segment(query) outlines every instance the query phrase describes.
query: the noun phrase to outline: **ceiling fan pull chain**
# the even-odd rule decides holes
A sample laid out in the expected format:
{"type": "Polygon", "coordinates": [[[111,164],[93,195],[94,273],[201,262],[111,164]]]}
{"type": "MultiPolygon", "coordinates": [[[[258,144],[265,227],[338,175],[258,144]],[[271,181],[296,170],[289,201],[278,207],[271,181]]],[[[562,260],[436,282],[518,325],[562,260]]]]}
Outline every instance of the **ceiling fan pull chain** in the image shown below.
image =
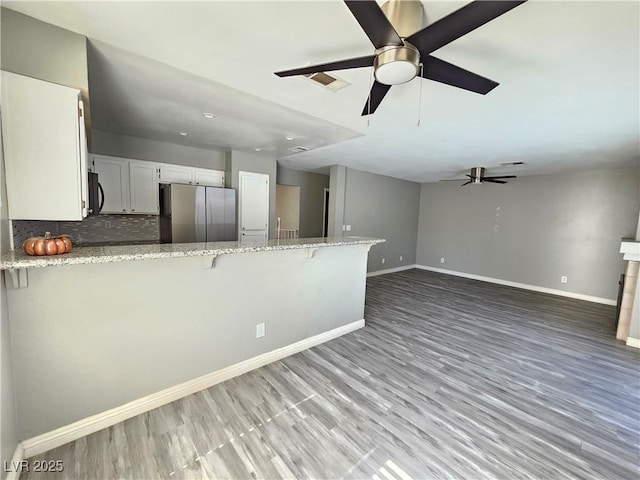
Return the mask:
{"type": "MultiPolygon", "coordinates": [[[[422,86],[424,82],[420,80],[419,85],[420,83],[419,92],[419,100],[418,113],[418,117],[417,126],[420,127],[421,123],[421,113],[422,93],[422,86]]],[[[420,63],[420,76],[422,80],[423,76],[423,70],[424,66],[423,63],[420,63]]]]}

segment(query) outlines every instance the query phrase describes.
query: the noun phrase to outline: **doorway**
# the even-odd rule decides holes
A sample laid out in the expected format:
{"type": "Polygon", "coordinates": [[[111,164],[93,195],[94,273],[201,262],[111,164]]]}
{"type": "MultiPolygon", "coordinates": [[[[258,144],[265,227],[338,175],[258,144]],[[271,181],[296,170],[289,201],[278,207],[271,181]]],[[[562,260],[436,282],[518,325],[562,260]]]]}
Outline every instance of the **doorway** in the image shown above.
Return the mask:
{"type": "Polygon", "coordinates": [[[294,239],[299,237],[300,219],[300,186],[294,186],[277,184],[276,187],[276,202],[277,234],[277,238],[282,239],[294,239]]]}
{"type": "Polygon", "coordinates": [[[329,200],[329,189],[324,187],[324,191],[323,214],[323,232],[322,236],[326,238],[328,234],[329,200]]]}

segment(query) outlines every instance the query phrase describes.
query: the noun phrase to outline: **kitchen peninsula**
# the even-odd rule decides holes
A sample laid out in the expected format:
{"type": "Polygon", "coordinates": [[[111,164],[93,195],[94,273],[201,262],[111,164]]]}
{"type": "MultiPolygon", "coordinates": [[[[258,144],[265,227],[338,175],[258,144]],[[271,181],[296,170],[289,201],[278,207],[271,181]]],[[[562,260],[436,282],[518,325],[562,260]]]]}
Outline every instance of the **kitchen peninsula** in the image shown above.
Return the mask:
{"type": "Polygon", "coordinates": [[[347,237],[265,241],[248,243],[229,242],[77,248],[65,255],[33,258],[13,251],[0,259],[5,276],[14,361],[15,389],[19,419],[28,439],[23,444],[28,457],[278,359],[364,326],[364,304],[367,257],[370,247],[385,240],[371,238],[347,237]]]}

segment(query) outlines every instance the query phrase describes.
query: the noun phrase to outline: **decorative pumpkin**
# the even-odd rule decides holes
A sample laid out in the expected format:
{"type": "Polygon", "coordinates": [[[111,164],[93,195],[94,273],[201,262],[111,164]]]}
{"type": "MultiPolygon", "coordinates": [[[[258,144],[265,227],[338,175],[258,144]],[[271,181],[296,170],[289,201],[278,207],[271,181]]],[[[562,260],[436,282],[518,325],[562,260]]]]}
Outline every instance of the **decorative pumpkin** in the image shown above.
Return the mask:
{"type": "Polygon", "coordinates": [[[26,254],[33,256],[56,255],[70,252],[72,248],[72,243],[68,236],[69,235],[63,235],[52,237],[50,232],[46,232],[43,237],[31,237],[23,242],[23,249],[26,254]]]}

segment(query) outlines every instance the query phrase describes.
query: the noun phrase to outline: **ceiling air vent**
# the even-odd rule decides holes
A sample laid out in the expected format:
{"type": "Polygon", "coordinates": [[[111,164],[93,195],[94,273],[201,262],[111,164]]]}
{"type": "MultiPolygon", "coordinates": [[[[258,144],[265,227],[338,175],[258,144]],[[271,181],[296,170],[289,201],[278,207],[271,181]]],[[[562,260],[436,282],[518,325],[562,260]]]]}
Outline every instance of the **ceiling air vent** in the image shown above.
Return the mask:
{"type": "Polygon", "coordinates": [[[315,83],[320,85],[325,88],[333,92],[335,92],[343,88],[344,88],[350,84],[344,80],[334,76],[328,74],[323,72],[318,73],[303,75],[307,78],[315,83]]]}
{"type": "Polygon", "coordinates": [[[296,147],[289,148],[288,151],[294,153],[300,153],[308,150],[308,148],[301,146],[294,146],[296,147]]]}

